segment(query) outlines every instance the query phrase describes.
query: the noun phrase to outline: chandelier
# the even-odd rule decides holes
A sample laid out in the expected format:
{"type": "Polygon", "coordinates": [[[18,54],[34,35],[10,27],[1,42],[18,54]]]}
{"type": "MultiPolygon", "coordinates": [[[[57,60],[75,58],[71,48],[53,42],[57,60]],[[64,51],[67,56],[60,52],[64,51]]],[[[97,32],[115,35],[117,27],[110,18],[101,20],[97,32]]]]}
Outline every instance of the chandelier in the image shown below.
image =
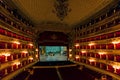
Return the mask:
{"type": "Polygon", "coordinates": [[[58,18],[59,18],[62,22],[63,20],[68,14],[71,10],[69,7],[68,0],[55,0],[54,5],[53,13],[55,13],[58,18]]]}

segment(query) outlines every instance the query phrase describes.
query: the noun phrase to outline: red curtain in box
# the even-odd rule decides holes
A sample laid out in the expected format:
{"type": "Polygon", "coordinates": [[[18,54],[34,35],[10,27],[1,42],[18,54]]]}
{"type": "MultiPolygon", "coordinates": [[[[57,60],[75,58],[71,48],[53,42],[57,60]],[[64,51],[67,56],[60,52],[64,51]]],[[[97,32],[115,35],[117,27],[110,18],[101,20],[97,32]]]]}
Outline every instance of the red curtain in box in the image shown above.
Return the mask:
{"type": "Polygon", "coordinates": [[[115,37],[120,37],[120,31],[116,31],[118,32],[115,32],[115,37]]]}
{"type": "Polygon", "coordinates": [[[109,50],[110,49],[114,49],[114,45],[112,44],[107,44],[109,50]]]}
{"type": "Polygon", "coordinates": [[[4,42],[0,42],[0,49],[6,49],[5,43],[6,44],[5,42],[4,42]]]}
{"type": "Polygon", "coordinates": [[[74,53],[77,55],[79,55],[79,52],[74,53]]]}
{"type": "Polygon", "coordinates": [[[82,53],[82,56],[86,56],[88,54],[86,53],[82,53]]]}
{"type": "Polygon", "coordinates": [[[88,39],[83,39],[83,42],[86,42],[87,40],[88,39]]]}
{"type": "Polygon", "coordinates": [[[22,49],[26,49],[27,47],[27,45],[26,44],[22,44],[22,49]]]}
{"type": "Polygon", "coordinates": [[[86,41],[89,42],[90,40],[90,38],[87,38],[86,41]]]}
{"type": "MultiPolygon", "coordinates": [[[[27,53],[26,56],[27,58],[29,55],[29,53],[27,53]]],[[[78,53],[78,55],[79,55],[79,54],[78,53]]]]}
{"type": "Polygon", "coordinates": [[[78,40],[81,42],[82,42],[82,39],[78,40]]]}
{"type": "Polygon", "coordinates": [[[100,58],[100,55],[97,53],[95,54],[96,58],[100,58]]]}
{"type": "Polygon", "coordinates": [[[79,55],[82,56],[82,54],[83,53],[79,52],[79,55]]]}
{"type": "Polygon", "coordinates": [[[14,72],[16,69],[17,71],[17,65],[13,64],[15,65],[12,65],[13,67],[14,72]]]}
{"type": "Polygon", "coordinates": [[[90,64],[89,60],[86,60],[86,64],[90,64]]]}
{"type": "Polygon", "coordinates": [[[104,54],[102,54],[101,57],[101,59],[106,59],[106,55],[104,54]]]}
{"type": "Polygon", "coordinates": [[[24,58],[25,57],[25,53],[21,53],[21,58],[24,58]]]}
{"type": "MultiPolygon", "coordinates": [[[[79,46],[75,46],[76,49],[79,49],[81,47],[79,46]]],[[[29,49],[32,49],[32,46],[29,46],[29,49]]]]}
{"type": "Polygon", "coordinates": [[[114,33],[110,33],[106,36],[109,36],[106,38],[113,38],[114,37],[114,33]]]}
{"type": "Polygon", "coordinates": [[[4,55],[0,55],[0,63],[4,63],[5,61],[5,56],[4,55]]]}
{"type": "Polygon", "coordinates": [[[21,58],[21,53],[18,53],[18,58],[21,58]]]}
{"type": "Polygon", "coordinates": [[[88,51],[87,56],[88,57],[90,57],[90,53],[88,51]]]}
{"type": "Polygon", "coordinates": [[[84,59],[82,59],[82,63],[86,63],[86,60],[84,59]]]}
{"type": "Polygon", "coordinates": [[[10,37],[12,36],[12,32],[8,31],[5,31],[8,33],[6,35],[10,37]]]}
{"type": "Polygon", "coordinates": [[[22,45],[20,44],[18,44],[18,49],[21,49],[22,47],[22,45]]]}
{"type": "Polygon", "coordinates": [[[13,43],[12,46],[13,44],[12,48],[14,49],[17,49],[18,48],[18,44],[13,43]]]}
{"type": "Polygon", "coordinates": [[[12,43],[7,43],[7,49],[12,49],[12,43]]]}
{"type": "Polygon", "coordinates": [[[95,62],[91,62],[89,63],[93,66],[95,66],[95,62]]]}
{"type": "Polygon", "coordinates": [[[120,43],[116,44],[115,43],[116,49],[120,49],[120,43]]]}
{"type": "Polygon", "coordinates": [[[100,44],[97,44],[96,47],[96,49],[100,49],[100,44]]]}
{"type": "Polygon", "coordinates": [[[12,72],[11,66],[7,68],[7,72],[8,74],[12,72]]]}
{"type": "Polygon", "coordinates": [[[108,71],[113,72],[114,72],[114,68],[110,65],[108,65],[108,71]]]}
{"type": "Polygon", "coordinates": [[[82,49],[82,46],[80,46],[80,49],[82,49]]]}
{"type": "Polygon", "coordinates": [[[100,36],[96,36],[95,39],[96,40],[100,40],[100,36]]]}
{"type": "Polygon", "coordinates": [[[17,59],[15,52],[13,55],[13,60],[16,59],[17,59]]]}
{"type": "Polygon", "coordinates": [[[94,41],[95,39],[95,37],[91,37],[91,41],[94,41]]]}
{"type": "Polygon", "coordinates": [[[106,49],[106,44],[101,44],[101,49],[106,49]]]}
{"type": "Polygon", "coordinates": [[[21,68],[21,64],[20,65],[19,63],[18,68],[21,68]]]}
{"type": "Polygon", "coordinates": [[[5,76],[5,69],[1,69],[3,70],[0,70],[0,76],[1,78],[5,76]]]}
{"type": "Polygon", "coordinates": [[[90,56],[93,57],[95,57],[95,54],[92,52],[90,52],[90,56]]]}
{"type": "Polygon", "coordinates": [[[106,36],[108,35],[104,34],[102,35],[101,36],[101,40],[104,39],[106,39],[106,36]]]}
{"type": "Polygon", "coordinates": [[[100,63],[98,62],[96,62],[96,67],[100,68],[98,67],[100,67],[100,63]]]}
{"type": "Polygon", "coordinates": [[[6,30],[1,28],[0,29],[0,34],[5,35],[6,30]]]}
{"type": "Polygon", "coordinates": [[[95,45],[93,45],[92,44],[91,49],[95,49],[95,45]]]}
{"type": "Polygon", "coordinates": [[[120,69],[116,69],[116,74],[120,75],[120,69]]]}
{"type": "Polygon", "coordinates": [[[102,69],[106,70],[107,68],[106,64],[102,63],[100,63],[102,69]]]}
{"type": "Polygon", "coordinates": [[[16,38],[16,34],[14,33],[13,32],[13,37],[16,38]]]}
{"type": "Polygon", "coordinates": [[[11,55],[9,56],[7,56],[7,60],[10,61],[12,61],[11,55]]]}
{"type": "Polygon", "coordinates": [[[86,46],[87,49],[90,49],[90,46],[86,46]]]}
{"type": "Polygon", "coordinates": [[[18,39],[18,34],[16,34],[16,38],[18,39]]]}
{"type": "Polygon", "coordinates": [[[108,60],[110,60],[114,61],[114,55],[110,54],[105,55],[108,56],[108,60]]]}
{"type": "Polygon", "coordinates": [[[86,49],[86,45],[83,45],[83,49],[86,49]]]}
{"type": "Polygon", "coordinates": [[[115,58],[116,56],[116,61],[119,62],[120,62],[120,55],[116,55],[115,58]]]}

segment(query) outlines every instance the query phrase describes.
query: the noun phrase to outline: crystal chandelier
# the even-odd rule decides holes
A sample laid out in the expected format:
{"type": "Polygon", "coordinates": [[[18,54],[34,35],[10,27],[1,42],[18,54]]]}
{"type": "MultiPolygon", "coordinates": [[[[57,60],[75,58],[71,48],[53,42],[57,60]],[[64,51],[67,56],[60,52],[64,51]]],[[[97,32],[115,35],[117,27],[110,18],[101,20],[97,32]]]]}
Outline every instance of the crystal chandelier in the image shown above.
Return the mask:
{"type": "Polygon", "coordinates": [[[68,0],[55,0],[54,5],[53,13],[55,13],[58,18],[59,18],[62,22],[63,20],[68,14],[71,10],[69,7],[68,0]]]}

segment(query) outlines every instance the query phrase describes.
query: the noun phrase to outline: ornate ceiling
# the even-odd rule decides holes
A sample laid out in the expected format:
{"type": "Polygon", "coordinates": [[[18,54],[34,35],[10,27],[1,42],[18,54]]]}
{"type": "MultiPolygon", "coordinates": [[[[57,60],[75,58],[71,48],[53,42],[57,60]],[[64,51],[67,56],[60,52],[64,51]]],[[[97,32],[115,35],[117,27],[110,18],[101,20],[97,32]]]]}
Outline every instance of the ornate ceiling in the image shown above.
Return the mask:
{"type": "Polygon", "coordinates": [[[51,30],[56,31],[65,31],[65,30],[69,32],[73,25],[74,25],[81,22],[82,21],[94,14],[112,2],[114,0],[71,0],[67,1],[69,2],[69,7],[71,8],[71,12],[68,13],[68,14],[63,21],[60,21],[52,11],[54,9],[53,5],[55,0],[10,0],[16,5],[17,9],[18,9],[34,23],[35,28],[37,28],[37,30],[48,30],[53,31],[51,30]]]}

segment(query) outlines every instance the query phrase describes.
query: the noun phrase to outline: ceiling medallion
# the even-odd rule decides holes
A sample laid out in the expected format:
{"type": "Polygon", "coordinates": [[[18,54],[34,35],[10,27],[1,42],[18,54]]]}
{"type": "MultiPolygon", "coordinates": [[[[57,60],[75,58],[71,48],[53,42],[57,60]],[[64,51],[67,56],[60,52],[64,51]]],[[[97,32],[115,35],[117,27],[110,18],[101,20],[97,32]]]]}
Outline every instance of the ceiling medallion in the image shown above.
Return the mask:
{"type": "Polygon", "coordinates": [[[67,16],[70,11],[71,13],[71,8],[69,8],[69,5],[68,0],[55,0],[54,5],[54,10],[53,8],[52,12],[55,13],[58,18],[62,21],[63,21],[63,19],[67,16]]]}

